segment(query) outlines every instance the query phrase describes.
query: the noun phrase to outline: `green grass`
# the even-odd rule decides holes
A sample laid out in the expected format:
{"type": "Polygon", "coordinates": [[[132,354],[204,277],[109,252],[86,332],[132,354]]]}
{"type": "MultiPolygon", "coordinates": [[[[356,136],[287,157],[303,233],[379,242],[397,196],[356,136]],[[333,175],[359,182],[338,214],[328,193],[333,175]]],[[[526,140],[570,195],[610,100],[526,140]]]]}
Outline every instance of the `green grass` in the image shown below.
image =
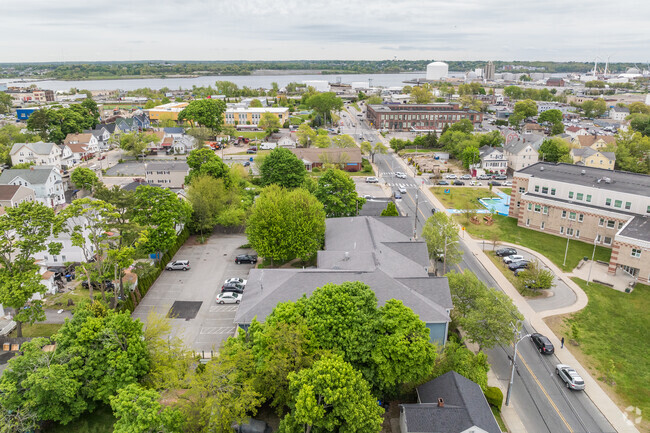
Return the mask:
{"type": "MultiPolygon", "coordinates": [[[[500,241],[508,242],[526,247],[536,251],[548,258],[561,269],[569,272],[574,269],[583,257],[591,257],[593,249],[593,244],[581,242],[571,239],[569,243],[566,266],[563,265],[565,250],[567,242],[565,238],[517,226],[517,219],[498,215],[493,217],[494,222],[493,226],[487,226],[481,221],[481,225],[467,224],[464,216],[456,215],[457,222],[465,227],[467,232],[474,237],[491,240],[496,236],[500,241]]],[[[594,259],[609,262],[611,254],[611,249],[597,246],[594,259]]]]}
{"type": "Polygon", "coordinates": [[[498,188],[500,191],[508,195],[509,197],[511,194],[512,188],[500,187],[502,188],[498,188]]]}
{"type": "Polygon", "coordinates": [[[440,187],[432,187],[431,190],[434,195],[441,201],[444,206],[450,209],[466,209],[468,202],[474,204],[474,207],[478,209],[485,209],[477,200],[481,198],[497,197],[497,195],[484,188],[462,187],[454,187],[442,186],[440,187]],[[451,193],[447,194],[443,193],[445,189],[450,189],[451,193]]]}
{"type": "Polygon", "coordinates": [[[567,347],[578,356],[583,354],[588,365],[582,365],[591,369],[591,375],[608,384],[606,388],[612,390],[619,398],[619,407],[635,406],[641,409],[646,418],[650,411],[650,357],[647,352],[650,345],[650,315],[650,286],[637,284],[633,292],[628,294],[614,290],[606,286],[594,283],[587,284],[584,280],[573,278],[573,281],[583,289],[589,298],[586,308],[577,313],[565,317],[564,324],[556,322],[560,332],[554,329],[558,337],[563,336],[569,341],[571,324],[575,324],[579,330],[578,347],[568,343],[567,347]]]}
{"type": "Polygon", "coordinates": [[[238,131],[237,133],[237,137],[241,136],[245,138],[253,139],[257,139],[261,140],[265,138],[268,134],[264,131],[238,131]]]}
{"type": "Polygon", "coordinates": [[[349,104],[353,107],[358,111],[361,111],[360,107],[358,106],[357,102],[353,102],[355,103],[349,104]]]}
{"type": "Polygon", "coordinates": [[[490,406],[490,408],[502,432],[508,432],[508,431],[502,418],[500,412],[496,407],[490,406]]]}
{"type": "Polygon", "coordinates": [[[519,280],[503,261],[501,257],[496,256],[496,254],[492,251],[486,251],[486,254],[497,267],[504,275],[514,287],[518,290],[521,295],[526,297],[533,298],[543,295],[542,291],[537,292],[532,290],[520,287],[519,280]]]}
{"type": "Polygon", "coordinates": [[[78,419],[66,425],[55,424],[43,430],[46,433],[109,433],[113,432],[113,426],[116,421],[109,406],[102,406],[93,412],[84,414],[78,419]]]}
{"type": "MultiPolygon", "coordinates": [[[[28,324],[22,324],[22,331],[23,337],[29,338],[44,337],[50,337],[53,335],[61,328],[62,324],[48,324],[36,323],[32,325],[28,324]]],[[[17,333],[15,329],[9,336],[12,338],[16,337],[17,333]]]]}
{"type": "MultiPolygon", "coordinates": [[[[90,300],[89,290],[86,290],[81,287],[80,281],[76,288],[72,291],[64,293],[59,293],[47,296],[45,302],[45,307],[55,309],[73,310],[81,301],[90,300]],[[70,299],[74,302],[74,306],[68,306],[68,300],[70,299]]],[[[101,296],[101,291],[97,289],[93,291],[93,296],[101,296]]]]}

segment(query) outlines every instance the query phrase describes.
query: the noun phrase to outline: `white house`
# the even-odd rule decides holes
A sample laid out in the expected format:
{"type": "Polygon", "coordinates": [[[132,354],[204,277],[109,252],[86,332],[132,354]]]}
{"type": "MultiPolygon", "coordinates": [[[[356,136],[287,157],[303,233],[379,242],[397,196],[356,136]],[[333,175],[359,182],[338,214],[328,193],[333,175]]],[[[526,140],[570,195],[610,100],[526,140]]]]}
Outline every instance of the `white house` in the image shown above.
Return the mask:
{"type": "Polygon", "coordinates": [[[609,117],[614,120],[620,121],[624,121],[626,117],[630,114],[629,109],[626,107],[611,107],[609,113],[609,117]]]}
{"type": "Polygon", "coordinates": [[[64,191],[61,173],[58,168],[50,166],[35,166],[28,169],[12,169],[6,170],[0,174],[0,185],[19,185],[31,188],[34,192],[36,200],[44,204],[49,207],[53,207],[65,203],[64,191]]]}
{"type": "Polygon", "coordinates": [[[173,141],[172,149],[174,153],[183,154],[188,153],[193,150],[197,147],[197,141],[194,137],[187,135],[178,138],[174,138],[173,141]]]}
{"type": "Polygon", "coordinates": [[[99,143],[98,138],[91,133],[83,133],[79,134],[68,134],[64,140],[64,144],[69,146],[74,153],[83,154],[90,156],[89,157],[94,155],[99,152],[99,143]],[[83,151],[79,150],[83,148],[83,151]]]}
{"type": "Polygon", "coordinates": [[[505,173],[507,169],[508,161],[502,148],[498,147],[483,146],[479,149],[481,161],[481,169],[485,172],[490,172],[505,173]]]}
{"type": "Polygon", "coordinates": [[[294,134],[279,133],[275,133],[268,137],[266,141],[270,143],[276,143],[277,147],[290,148],[296,148],[296,140],[294,134]]]}
{"type": "Polygon", "coordinates": [[[64,169],[69,169],[79,162],[75,162],[75,156],[72,151],[68,145],[63,144],[59,146],[61,150],[61,167],[64,169]]]}
{"type": "Polygon", "coordinates": [[[55,144],[40,141],[35,143],[15,143],[10,150],[10,154],[13,166],[14,165],[25,163],[33,163],[36,165],[41,165],[60,166],[61,162],[61,158],[62,150],[55,144]]]}
{"type": "Polygon", "coordinates": [[[517,171],[523,168],[538,162],[539,158],[538,152],[532,143],[520,138],[511,141],[503,147],[504,155],[506,157],[508,169],[513,171],[517,171]]]}
{"type": "Polygon", "coordinates": [[[111,134],[106,128],[99,126],[96,129],[84,131],[84,134],[92,134],[96,138],[99,150],[105,151],[110,148],[109,142],[111,134]]]}

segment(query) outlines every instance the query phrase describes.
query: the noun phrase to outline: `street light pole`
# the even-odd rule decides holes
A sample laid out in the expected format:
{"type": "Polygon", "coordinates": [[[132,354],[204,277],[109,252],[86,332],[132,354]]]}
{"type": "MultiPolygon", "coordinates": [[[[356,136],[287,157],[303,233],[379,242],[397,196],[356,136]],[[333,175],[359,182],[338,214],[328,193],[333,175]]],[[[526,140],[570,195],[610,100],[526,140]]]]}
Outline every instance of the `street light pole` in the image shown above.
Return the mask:
{"type": "Polygon", "coordinates": [[[598,236],[597,234],[594,240],[594,246],[593,248],[591,261],[588,275],[587,284],[588,285],[589,285],[591,274],[593,266],[593,263],[595,255],[596,244],[597,242],[598,236]]]}
{"type": "Polygon", "coordinates": [[[414,220],[413,239],[417,239],[417,220],[418,212],[419,196],[418,191],[416,191],[415,198],[416,203],[415,209],[414,220]]]}
{"type": "MultiPolygon", "coordinates": [[[[524,339],[531,336],[530,334],[526,334],[514,343],[514,353],[512,361],[511,373],[510,380],[507,391],[506,402],[506,406],[509,406],[511,395],[512,386],[513,386],[515,368],[516,364],[517,352],[517,347],[519,343],[524,339]]],[[[515,328],[515,339],[518,332],[515,328]]]]}

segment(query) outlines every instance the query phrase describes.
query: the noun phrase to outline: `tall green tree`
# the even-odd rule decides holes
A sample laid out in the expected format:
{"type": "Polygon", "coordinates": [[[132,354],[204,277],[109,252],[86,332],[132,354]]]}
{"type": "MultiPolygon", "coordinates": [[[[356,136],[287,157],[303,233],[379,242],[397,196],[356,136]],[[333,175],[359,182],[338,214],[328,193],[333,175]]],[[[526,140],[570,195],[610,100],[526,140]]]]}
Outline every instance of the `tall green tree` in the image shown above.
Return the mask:
{"type": "Polygon", "coordinates": [[[355,216],[365,203],[365,199],[358,196],[356,192],[356,187],[354,182],[348,174],[340,170],[334,169],[329,169],[318,179],[318,186],[314,195],[323,205],[325,213],[328,218],[334,217],[355,216]]]}
{"type": "Polygon", "coordinates": [[[442,355],[438,358],[433,371],[433,376],[438,377],[450,371],[454,371],[478,384],[484,392],[487,390],[488,384],[487,374],[490,368],[486,354],[483,352],[474,353],[453,339],[446,343],[442,355]]]}
{"type": "Polygon", "coordinates": [[[480,153],[478,148],[474,146],[468,146],[462,151],[461,158],[464,168],[469,169],[473,165],[480,163],[480,153]]]}
{"type": "Polygon", "coordinates": [[[155,134],[144,132],[133,132],[131,133],[122,134],[119,139],[120,148],[126,151],[131,155],[136,157],[141,156],[143,152],[147,150],[149,143],[158,143],[161,139],[155,134]]]}
{"type": "Polygon", "coordinates": [[[411,91],[411,97],[414,103],[419,104],[428,104],[433,100],[433,95],[431,91],[429,86],[425,85],[418,86],[414,86],[411,91]]]}
{"type": "Polygon", "coordinates": [[[17,324],[17,336],[22,338],[22,324],[45,320],[41,299],[31,299],[36,294],[41,295],[45,293],[46,288],[42,283],[39,267],[35,264],[34,254],[47,250],[51,256],[60,254],[61,244],[50,240],[50,236],[58,233],[60,228],[53,210],[38,202],[22,202],[16,207],[5,207],[6,214],[0,220],[0,304],[15,309],[14,319],[17,324]]]}
{"type": "Polygon", "coordinates": [[[263,186],[264,185],[276,184],[285,188],[296,188],[301,186],[307,173],[303,162],[299,159],[290,150],[283,148],[275,148],[264,159],[260,168],[260,173],[263,186]]]}
{"type": "Polygon", "coordinates": [[[307,123],[302,123],[298,128],[296,132],[299,144],[304,147],[309,147],[315,141],[317,134],[307,123]]]}
{"type": "Polygon", "coordinates": [[[570,156],[570,149],[568,143],[562,139],[558,138],[550,138],[543,141],[538,151],[540,156],[544,161],[555,162],[572,162],[572,158],[570,156]]]}
{"type": "Polygon", "coordinates": [[[522,272],[518,276],[517,280],[520,290],[529,289],[534,291],[550,289],[554,284],[554,276],[551,271],[541,266],[539,262],[536,260],[529,264],[529,266],[522,272]]]}
{"type": "Polygon", "coordinates": [[[444,268],[443,273],[452,264],[458,263],[462,257],[462,251],[459,244],[458,227],[450,216],[445,212],[437,212],[427,219],[422,231],[422,237],[426,242],[430,257],[435,260],[443,260],[444,264],[444,268]]]}
{"type": "Polygon", "coordinates": [[[179,113],[178,117],[179,121],[187,120],[211,129],[215,135],[220,132],[224,121],[224,115],[226,108],[226,104],[223,100],[211,99],[201,99],[199,100],[194,100],[179,113]]]}
{"type": "Polygon", "coordinates": [[[381,429],[383,410],[377,403],[361,374],[339,356],[334,355],[323,358],[315,363],[312,367],[290,375],[290,388],[292,395],[291,412],[285,416],[280,425],[279,433],[299,433],[315,431],[343,431],[351,433],[378,433],[381,429]]]}
{"type": "Polygon", "coordinates": [[[222,179],[216,179],[209,175],[205,174],[194,178],[187,191],[187,196],[192,208],[192,225],[194,230],[202,233],[212,231],[216,224],[218,214],[224,210],[231,201],[233,196],[232,191],[227,190],[222,179]]]}
{"type": "Polygon", "coordinates": [[[269,136],[272,133],[282,127],[280,120],[277,115],[269,112],[266,112],[261,115],[258,123],[258,127],[266,131],[269,136]]]}
{"type": "Polygon", "coordinates": [[[116,395],[110,398],[111,407],[116,420],[113,429],[113,433],[142,433],[161,432],[170,433],[181,432],[183,422],[181,413],[174,409],[166,408],[160,403],[161,395],[154,390],[146,389],[136,384],[131,384],[119,390],[116,395]]]}
{"type": "Polygon", "coordinates": [[[71,181],[77,188],[82,189],[86,189],[92,193],[94,189],[98,184],[99,180],[97,176],[94,171],[88,168],[84,167],[77,167],[72,171],[71,176],[71,181]]]}
{"type": "Polygon", "coordinates": [[[547,110],[543,112],[539,115],[538,120],[541,124],[545,122],[552,124],[561,123],[563,119],[563,115],[561,111],[557,109],[550,109],[552,110],[547,110]]]}
{"type": "Polygon", "coordinates": [[[399,216],[399,213],[394,202],[390,201],[387,205],[386,209],[385,209],[381,212],[381,216],[399,216]]]}
{"type": "Polygon", "coordinates": [[[580,107],[583,111],[585,117],[590,118],[594,118],[603,116],[607,110],[607,106],[605,102],[602,98],[599,98],[595,100],[588,100],[582,103],[580,107]]]}
{"type": "Polygon", "coordinates": [[[200,177],[204,175],[208,175],[216,179],[221,179],[226,187],[230,187],[232,185],[229,168],[213,150],[208,148],[200,148],[191,151],[188,155],[187,159],[187,163],[190,169],[189,173],[185,180],[185,184],[191,184],[195,178],[200,177]]]}
{"type": "Polygon", "coordinates": [[[48,140],[48,135],[49,129],[51,125],[51,119],[48,108],[41,108],[41,109],[34,111],[27,120],[27,129],[34,132],[38,133],[44,140],[48,140]]]}
{"type": "Polygon", "coordinates": [[[316,93],[306,100],[306,105],[315,110],[321,115],[325,123],[332,120],[331,111],[340,111],[343,107],[343,101],[333,92],[316,93]]]}
{"type": "Polygon", "coordinates": [[[8,94],[4,92],[0,92],[0,114],[8,114],[12,108],[13,106],[13,101],[12,97],[8,94]]]}
{"type": "Polygon", "coordinates": [[[374,157],[377,153],[381,154],[385,154],[388,152],[388,148],[382,142],[378,142],[373,145],[373,144],[368,141],[363,141],[360,145],[361,151],[366,154],[370,156],[370,160],[374,163],[374,157]]]}

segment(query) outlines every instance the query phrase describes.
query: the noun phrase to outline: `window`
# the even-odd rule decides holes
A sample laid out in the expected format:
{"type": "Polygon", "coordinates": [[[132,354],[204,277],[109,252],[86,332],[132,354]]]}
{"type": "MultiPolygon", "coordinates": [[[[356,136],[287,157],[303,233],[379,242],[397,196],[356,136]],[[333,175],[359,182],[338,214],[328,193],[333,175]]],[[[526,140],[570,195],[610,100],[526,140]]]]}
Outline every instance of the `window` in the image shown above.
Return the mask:
{"type": "Polygon", "coordinates": [[[626,210],[630,210],[631,208],[631,202],[626,202],[625,204],[625,208],[626,210]]]}
{"type": "Polygon", "coordinates": [[[573,199],[574,195],[574,194],[573,192],[569,192],[569,196],[568,194],[569,199],[573,199]]]}
{"type": "Polygon", "coordinates": [[[611,220],[608,220],[607,223],[607,227],[610,228],[614,228],[615,226],[615,221],[611,220]]]}
{"type": "Polygon", "coordinates": [[[540,229],[544,230],[545,226],[545,222],[543,221],[542,220],[540,227],[540,229]]]}
{"type": "Polygon", "coordinates": [[[526,222],[526,226],[529,226],[530,224],[530,219],[527,219],[526,222]]]}
{"type": "Polygon", "coordinates": [[[591,202],[592,197],[591,195],[587,195],[586,198],[586,202],[591,202]]]}
{"type": "Polygon", "coordinates": [[[602,242],[606,245],[611,245],[611,237],[605,236],[604,238],[604,242],[602,242]]]}
{"type": "Polygon", "coordinates": [[[539,185],[535,185],[534,190],[535,192],[539,192],[539,185]]]}
{"type": "Polygon", "coordinates": [[[66,262],[66,256],[64,255],[61,256],[61,261],[64,262],[66,262]]]}
{"type": "Polygon", "coordinates": [[[622,206],[622,201],[620,200],[615,200],[615,202],[614,207],[617,208],[621,208],[622,206]]]}
{"type": "Polygon", "coordinates": [[[648,206],[647,209],[647,213],[650,213],[650,206],[648,206]]]}
{"type": "Polygon", "coordinates": [[[569,215],[569,219],[575,221],[576,219],[576,212],[570,212],[569,215]]]}
{"type": "Polygon", "coordinates": [[[607,206],[611,206],[611,204],[612,200],[609,198],[607,198],[606,201],[605,205],[607,206]]]}
{"type": "Polygon", "coordinates": [[[576,230],[575,235],[576,238],[579,238],[580,236],[580,230],[576,230]]]}
{"type": "Polygon", "coordinates": [[[562,225],[560,228],[560,234],[564,234],[564,228],[562,225]]]}
{"type": "Polygon", "coordinates": [[[600,243],[602,238],[601,237],[600,233],[598,236],[597,234],[596,243],[600,243]]]}
{"type": "Polygon", "coordinates": [[[548,187],[543,187],[542,189],[542,193],[544,194],[548,194],[548,187]]]}
{"type": "Polygon", "coordinates": [[[623,222],[619,222],[618,227],[618,229],[621,229],[622,228],[624,224],[623,222]]]}
{"type": "Polygon", "coordinates": [[[519,208],[520,206],[520,201],[517,201],[516,203],[516,207],[519,208]]]}
{"type": "Polygon", "coordinates": [[[632,248],[631,256],[636,258],[640,258],[641,253],[641,249],[632,248]]]}
{"type": "Polygon", "coordinates": [[[573,228],[567,228],[566,233],[568,237],[572,236],[574,232],[573,228]]]}
{"type": "Polygon", "coordinates": [[[548,206],[544,206],[543,208],[543,212],[542,213],[546,215],[548,215],[548,208],[549,210],[548,206]]]}
{"type": "Polygon", "coordinates": [[[53,256],[53,262],[57,262],[58,260],[57,261],[57,256],[53,256]]]}
{"type": "Polygon", "coordinates": [[[599,220],[599,224],[598,224],[601,228],[604,225],[605,221],[603,218],[600,218],[599,220]]]}
{"type": "MultiPolygon", "coordinates": [[[[523,187],[519,187],[519,193],[523,193],[525,192],[525,188],[523,187]]],[[[649,208],[649,213],[650,211],[650,206],[649,208]]]]}
{"type": "Polygon", "coordinates": [[[541,209],[541,205],[537,204],[535,204],[534,208],[534,212],[536,213],[540,213],[541,209]]]}
{"type": "Polygon", "coordinates": [[[582,201],[584,196],[583,193],[577,193],[576,198],[578,200],[582,201]]]}
{"type": "Polygon", "coordinates": [[[579,214],[578,219],[579,222],[583,222],[584,218],[584,214],[579,214]]]}
{"type": "Polygon", "coordinates": [[[567,211],[565,210],[562,211],[562,216],[560,217],[565,218],[566,218],[567,214],[567,211]]]}
{"type": "Polygon", "coordinates": [[[532,203],[528,203],[528,209],[529,211],[532,210],[532,203]]]}
{"type": "Polygon", "coordinates": [[[553,188],[551,190],[551,195],[555,196],[554,195],[556,194],[556,190],[557,189],[553,188]]]}

